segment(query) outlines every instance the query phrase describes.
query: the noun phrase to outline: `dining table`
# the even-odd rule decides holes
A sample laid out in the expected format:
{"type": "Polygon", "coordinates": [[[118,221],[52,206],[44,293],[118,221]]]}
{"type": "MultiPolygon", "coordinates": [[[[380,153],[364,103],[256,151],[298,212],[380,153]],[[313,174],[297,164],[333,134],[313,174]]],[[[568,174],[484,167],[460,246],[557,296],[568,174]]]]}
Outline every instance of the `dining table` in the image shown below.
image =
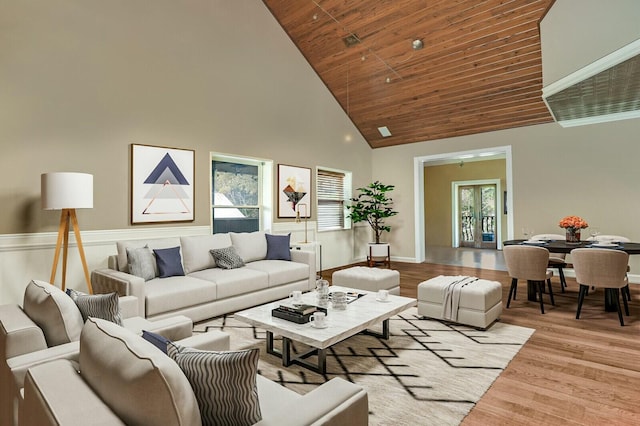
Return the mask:
{"type": "MultiPolygon", "coordinates": [[[[565,240],[540,240],[540,242],[533,242],[530,240],[517,239],[504,241],[502,245],[529,245],[547,248],[552,253],[562,253],[569,254],[573,249],[580,248],[603,248],[623,251],[631,255],[635,255],[640,254],[640,243],[632,242],[617,242],[614,244],[598,246],[597,242],[590,241],[568,242],[565,240]]],[[[527,286],[527,298],[531,301],[537,301],[537,296],[536,287],[533,282],[528,281],[527,286]]],[[[609,292],[605,292],[605,310],[609,312],[613,311],[617,311],[617,305],[609,296],[609,292]]],[[[568,263],[566,266],[571,267],[568,263]]]]}

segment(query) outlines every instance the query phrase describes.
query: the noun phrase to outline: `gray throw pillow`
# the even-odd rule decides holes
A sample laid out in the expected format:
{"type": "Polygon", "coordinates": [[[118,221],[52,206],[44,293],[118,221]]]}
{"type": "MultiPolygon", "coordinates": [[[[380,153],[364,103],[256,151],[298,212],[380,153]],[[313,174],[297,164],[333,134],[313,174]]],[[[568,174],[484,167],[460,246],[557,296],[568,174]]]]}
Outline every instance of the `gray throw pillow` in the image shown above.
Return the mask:
{"type": "Polygon", "coordinates": [[[117,293],[89,295],[72,289],[67,289],[66,292],[73,300],[76,304],[85,322],[89,317],[100,318],[112,322],[121,326],[123,325],[119,302],[119,297],[117,293]]]}
{"type": "Polygon", "coordinates": [[[167,346],[168,354],[180,367],[191,384],[199,406],[203,425],[253,425],[261,420],[261,414],[258,396],[256,379],[259,355],[259,349],[255,349],[235,351],[203,351],[178,345],[170,342],[167,346]]]}
{"type": "Polygon", "coordinates": [[[126,248],[129,271],[130,274],[143,278],[146,281],[153,279],[157,276],[156,267],[156,260],[152,250],[147,246],[137,248],[126,248]]]}
{"type": "Polygon", "coordinates": [[[233,246],[219,249],[211,249],[210,251],[214,258],[216,262],[217,266],[223,269],[234,269],[239,268],[245,266],[245,264],[241,257],[238,254],[233,246]]]}
{"type": "Polygon", "coordinates": [[[266,260],[284,260],[289,261],[291,260],[290,247],[290,234],[284,235],[276,235],[266,234],[267,247],[267,251],[266,260]]]}

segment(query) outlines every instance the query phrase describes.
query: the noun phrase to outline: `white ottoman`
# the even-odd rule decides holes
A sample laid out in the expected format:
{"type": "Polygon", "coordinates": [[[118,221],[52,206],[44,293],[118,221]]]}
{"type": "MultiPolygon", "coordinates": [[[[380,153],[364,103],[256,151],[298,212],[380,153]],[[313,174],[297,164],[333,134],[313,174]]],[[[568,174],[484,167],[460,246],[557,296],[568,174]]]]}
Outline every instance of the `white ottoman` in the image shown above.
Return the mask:
{"type": "Polygon", "coordinates": [[[428,317],[445,320],[484,329],[498,319],[502,311],[502,288],[501,283],[472,277],[456,276],[439,276],[423,282],[418,285],[418,314],[428,317]]]}
{"type": "Polygon", "coordinates": [[[337,271],[332,274],[332,284],[352,288],[376,292],[381,289],[387,289],[390,294],[400,295],[400,275],[398,271],[389,269],[383,269],[360,266],[356,266],[346,269],[337,271]]]}

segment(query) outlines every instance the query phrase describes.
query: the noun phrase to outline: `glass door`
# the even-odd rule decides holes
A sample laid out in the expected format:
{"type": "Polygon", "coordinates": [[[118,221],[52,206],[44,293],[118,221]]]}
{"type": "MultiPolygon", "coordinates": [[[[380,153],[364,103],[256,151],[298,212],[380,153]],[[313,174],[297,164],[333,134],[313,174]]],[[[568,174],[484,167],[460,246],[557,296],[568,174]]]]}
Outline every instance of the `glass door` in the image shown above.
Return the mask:
{"type": "Polygon", "coordinates": [[[466,185],[458,187],[459,223],[459,242],[462,247],[488,248],[497,249],[496,236],[496,218],[497,208],[496,185],[492,184],[484,185],[466,185]]]}

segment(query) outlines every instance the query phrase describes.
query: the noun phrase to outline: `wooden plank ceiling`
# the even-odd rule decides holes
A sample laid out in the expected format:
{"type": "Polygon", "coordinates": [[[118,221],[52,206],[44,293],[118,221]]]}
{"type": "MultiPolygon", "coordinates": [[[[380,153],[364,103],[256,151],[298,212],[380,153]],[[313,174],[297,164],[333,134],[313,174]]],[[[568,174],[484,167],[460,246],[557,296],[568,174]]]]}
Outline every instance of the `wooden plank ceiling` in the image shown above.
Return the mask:
{"type": "Polygon", "coordinates": [[[540,40],[538,23],[554,0],[262,0],[332,93],[372,148],[404,144],[549,122],[553,121],[541,98],[542,78],[540,40]],[[386,125],[393,135],[384,139],[377,130],[386,125]],[[412,40],[421,40],[424,46],[420,51],[412,48],[412,40]],[[349,48],[344,40],[348,36],[358,42],[349,48]]]}

